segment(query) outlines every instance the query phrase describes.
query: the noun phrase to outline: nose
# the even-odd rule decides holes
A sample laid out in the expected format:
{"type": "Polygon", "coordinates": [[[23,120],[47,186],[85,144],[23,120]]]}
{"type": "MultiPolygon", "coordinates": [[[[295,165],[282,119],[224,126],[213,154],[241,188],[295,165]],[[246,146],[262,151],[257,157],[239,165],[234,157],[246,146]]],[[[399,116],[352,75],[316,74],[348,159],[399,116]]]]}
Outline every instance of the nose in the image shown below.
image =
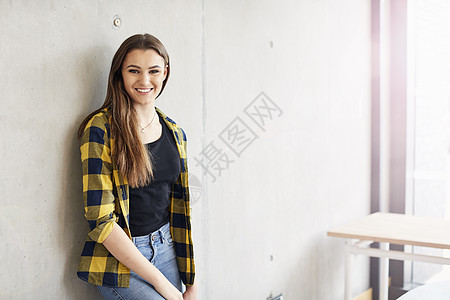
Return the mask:
{"type": "Polygon", "coordinates": [[[141,75],[139,79],[139,83],[145,85],[149,84],[150,82],[150,74],[146,73],[148,72],[144,72],[142,73],[141,74],[141,75]]]}

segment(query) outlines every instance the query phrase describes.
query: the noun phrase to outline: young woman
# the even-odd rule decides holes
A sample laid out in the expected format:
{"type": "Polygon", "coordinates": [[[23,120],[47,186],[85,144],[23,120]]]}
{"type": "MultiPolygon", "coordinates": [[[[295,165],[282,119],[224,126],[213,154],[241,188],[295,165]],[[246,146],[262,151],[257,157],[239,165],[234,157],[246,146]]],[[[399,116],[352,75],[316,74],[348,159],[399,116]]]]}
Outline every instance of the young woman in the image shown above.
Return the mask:
{"type": "Polygon", "coordinates": [[[185,133],[176,123],[155,107],[155,101],[166,85],[170,72],[169,57],[165,48],[157,38],[148,34],[130,36],[124,41],[115,54],[111,65],[105,102],[102,107],[89,115],[81,124],[78,132],[80,144],[83,173],[83,189],[85,212],[90,228],[83,250],[77,275],[82,279],[96,285],[105,299],[197,299],[197,289],[193,279],[195,273],[191,232],[185,133]],[[181,281],[186,285],[186,292],[181,294],[181,281]]]}

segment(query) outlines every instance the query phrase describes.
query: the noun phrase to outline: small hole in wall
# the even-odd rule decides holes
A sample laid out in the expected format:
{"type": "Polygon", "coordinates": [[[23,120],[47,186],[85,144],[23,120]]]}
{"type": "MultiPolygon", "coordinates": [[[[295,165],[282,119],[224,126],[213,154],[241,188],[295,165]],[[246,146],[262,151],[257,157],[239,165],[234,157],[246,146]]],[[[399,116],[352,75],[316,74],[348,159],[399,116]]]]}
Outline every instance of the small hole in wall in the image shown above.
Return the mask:
{"type": "Polygon", "coordinates": [[[122,22],[119,16],[118,17],[117,15],[113,17],[113,19],[112,24],[114,29],[119,29],[122,24],[122,22]]]}

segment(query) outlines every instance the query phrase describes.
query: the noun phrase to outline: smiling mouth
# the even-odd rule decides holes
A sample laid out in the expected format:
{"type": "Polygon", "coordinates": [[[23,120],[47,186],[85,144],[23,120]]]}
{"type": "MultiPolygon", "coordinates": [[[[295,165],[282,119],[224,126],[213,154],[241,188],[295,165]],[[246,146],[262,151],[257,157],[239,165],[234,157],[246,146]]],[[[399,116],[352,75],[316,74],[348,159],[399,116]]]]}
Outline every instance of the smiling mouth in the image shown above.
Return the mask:
{"type": "Polygon", "coordinates": [[[135,90],[141,93],[147,93],[151,91],[152,89],[153,91],[153,88],[143,89],[136,88],[135,90]]]}

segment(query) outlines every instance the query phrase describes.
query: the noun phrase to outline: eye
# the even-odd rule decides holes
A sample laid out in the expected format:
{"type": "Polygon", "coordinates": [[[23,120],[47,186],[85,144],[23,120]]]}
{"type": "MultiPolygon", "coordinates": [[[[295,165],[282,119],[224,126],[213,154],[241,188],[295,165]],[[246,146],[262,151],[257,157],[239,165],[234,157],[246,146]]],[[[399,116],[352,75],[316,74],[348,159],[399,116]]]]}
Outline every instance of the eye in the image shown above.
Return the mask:
{"type": "Polygon", "coordinates": [[[128,70],[130,73],[137,74],[140,72],[138,70],[134,69],[130,69],[128,70]]]}
{"type": "Polygon", "coordinates": [[[152,70],[151,69],[150,74],[156,74],[160,72],[159,70],[152,70]]]}

